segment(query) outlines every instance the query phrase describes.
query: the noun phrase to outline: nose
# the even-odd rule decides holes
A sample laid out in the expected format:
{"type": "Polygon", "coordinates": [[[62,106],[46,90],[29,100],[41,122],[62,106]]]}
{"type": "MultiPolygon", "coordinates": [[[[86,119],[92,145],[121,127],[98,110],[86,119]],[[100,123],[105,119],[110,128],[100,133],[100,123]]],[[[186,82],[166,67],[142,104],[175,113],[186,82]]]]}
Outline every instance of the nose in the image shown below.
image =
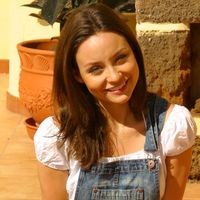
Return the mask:
{"type": "Polygon", "coordinates": [[[109,67],[107,70],[107,81],[111,83],[114,82],[116,82],[120,80],[122,76],[121,72],[117,69],[113,67],[109,67]]]}

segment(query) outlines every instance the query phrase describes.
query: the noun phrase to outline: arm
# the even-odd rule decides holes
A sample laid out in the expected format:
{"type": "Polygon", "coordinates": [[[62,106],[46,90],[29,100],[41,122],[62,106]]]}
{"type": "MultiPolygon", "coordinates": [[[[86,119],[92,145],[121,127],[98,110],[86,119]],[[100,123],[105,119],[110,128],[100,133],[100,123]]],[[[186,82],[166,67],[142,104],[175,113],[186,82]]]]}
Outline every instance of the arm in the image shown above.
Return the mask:
{"type": "Polygon", "coordinates": [[[167,157],[166,160],[167,174],[166,183],[166,187],[164,196],[162,200],[182,200],[186,184],[188,178],[189,172],[191,166],[192,148],[191,148],[176,156],[167,157]]]}
{"type": "Polygon", "coordinates": [[[50,168],[46,166],[39,162],[38,163],[38,169],[39,179],[41,187],[42,196],[42,200],[67,200],[66,183],[68,175],[68,172],[66,171],[58,170],[50,168]]]}

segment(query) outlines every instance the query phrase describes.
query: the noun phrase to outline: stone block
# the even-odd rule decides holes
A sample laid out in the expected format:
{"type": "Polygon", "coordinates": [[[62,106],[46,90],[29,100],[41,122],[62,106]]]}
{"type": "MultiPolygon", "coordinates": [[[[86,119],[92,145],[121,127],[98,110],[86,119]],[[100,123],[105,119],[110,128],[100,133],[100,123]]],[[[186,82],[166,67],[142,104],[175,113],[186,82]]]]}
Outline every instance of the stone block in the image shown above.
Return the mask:
{"type": "Polygon", "coordinates": [[[162,23],[166,23],[164,22],[173,23],[187,22],[190,23],[199,23],[200,21],[200,4],[199,0],[136,0],[135,7],[136,5],[137,21],[139,23],[143,22],[162,23]]]}
{"type": "Polygon", "coordinates": [[[194,105],[196,99],[200,98],[200,24],[191,24],[191,66],[192,64],[191,78],[192,84],[191,82],[190,96],[190,100],[192,105],[194,105]]]}
{"type": "Polygon", "coordinates": [[[154,92],[166,98],[173,103],[177,103],[182,105],[186,105],[187,101],[187,97],[188,89],[191,83],[190,76],[191,67],[190,60],[190,35],[189,31],[158,32],[152,31],[142,31],[137,33],[137,37],[144,55],[145,68],[148,88],[149,91],[154,92]]]}

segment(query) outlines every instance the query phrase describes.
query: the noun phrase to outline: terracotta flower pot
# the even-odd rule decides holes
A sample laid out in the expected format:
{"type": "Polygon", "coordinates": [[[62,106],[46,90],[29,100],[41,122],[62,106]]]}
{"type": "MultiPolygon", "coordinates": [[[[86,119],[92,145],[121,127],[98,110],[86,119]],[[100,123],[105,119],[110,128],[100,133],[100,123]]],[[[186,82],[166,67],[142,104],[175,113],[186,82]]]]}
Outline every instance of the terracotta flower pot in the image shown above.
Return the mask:
{"type": "Polygon", "coordinates": [[[37,130],[38,126],[33,118],[28,118],[24,121],[26,128],[29,138],[33,140],[35,133],[37,130]]]}
{"type": "Polygon", "coordinates": [[[51,94],[52,88],[53,74],[55,51],[55,47],[57,43],[57,40],[43,39],[35,40],[25,41],[17,45],[18,52],[20,57],[21,67],[20,77],[19,82],[19,93],[20,99],[25,107],[26,107],[28,111],[35,121],[36,123],[40,124],[42,120],[52,114],[51,94]]]}

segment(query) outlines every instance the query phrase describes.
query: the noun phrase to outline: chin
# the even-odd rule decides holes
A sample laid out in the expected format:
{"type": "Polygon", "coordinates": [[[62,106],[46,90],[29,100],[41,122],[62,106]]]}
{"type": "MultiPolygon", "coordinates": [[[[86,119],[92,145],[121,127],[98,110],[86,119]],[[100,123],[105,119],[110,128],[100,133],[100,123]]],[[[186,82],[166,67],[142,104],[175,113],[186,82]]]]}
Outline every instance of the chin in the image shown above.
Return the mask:
{"type": "Polygon", "coordinates": [[[113,99],[109,101],[110,103],[122,105],[128,103],[130,99],[130,97],[126,97],[126,98],[117,99],[113,99]]]}

